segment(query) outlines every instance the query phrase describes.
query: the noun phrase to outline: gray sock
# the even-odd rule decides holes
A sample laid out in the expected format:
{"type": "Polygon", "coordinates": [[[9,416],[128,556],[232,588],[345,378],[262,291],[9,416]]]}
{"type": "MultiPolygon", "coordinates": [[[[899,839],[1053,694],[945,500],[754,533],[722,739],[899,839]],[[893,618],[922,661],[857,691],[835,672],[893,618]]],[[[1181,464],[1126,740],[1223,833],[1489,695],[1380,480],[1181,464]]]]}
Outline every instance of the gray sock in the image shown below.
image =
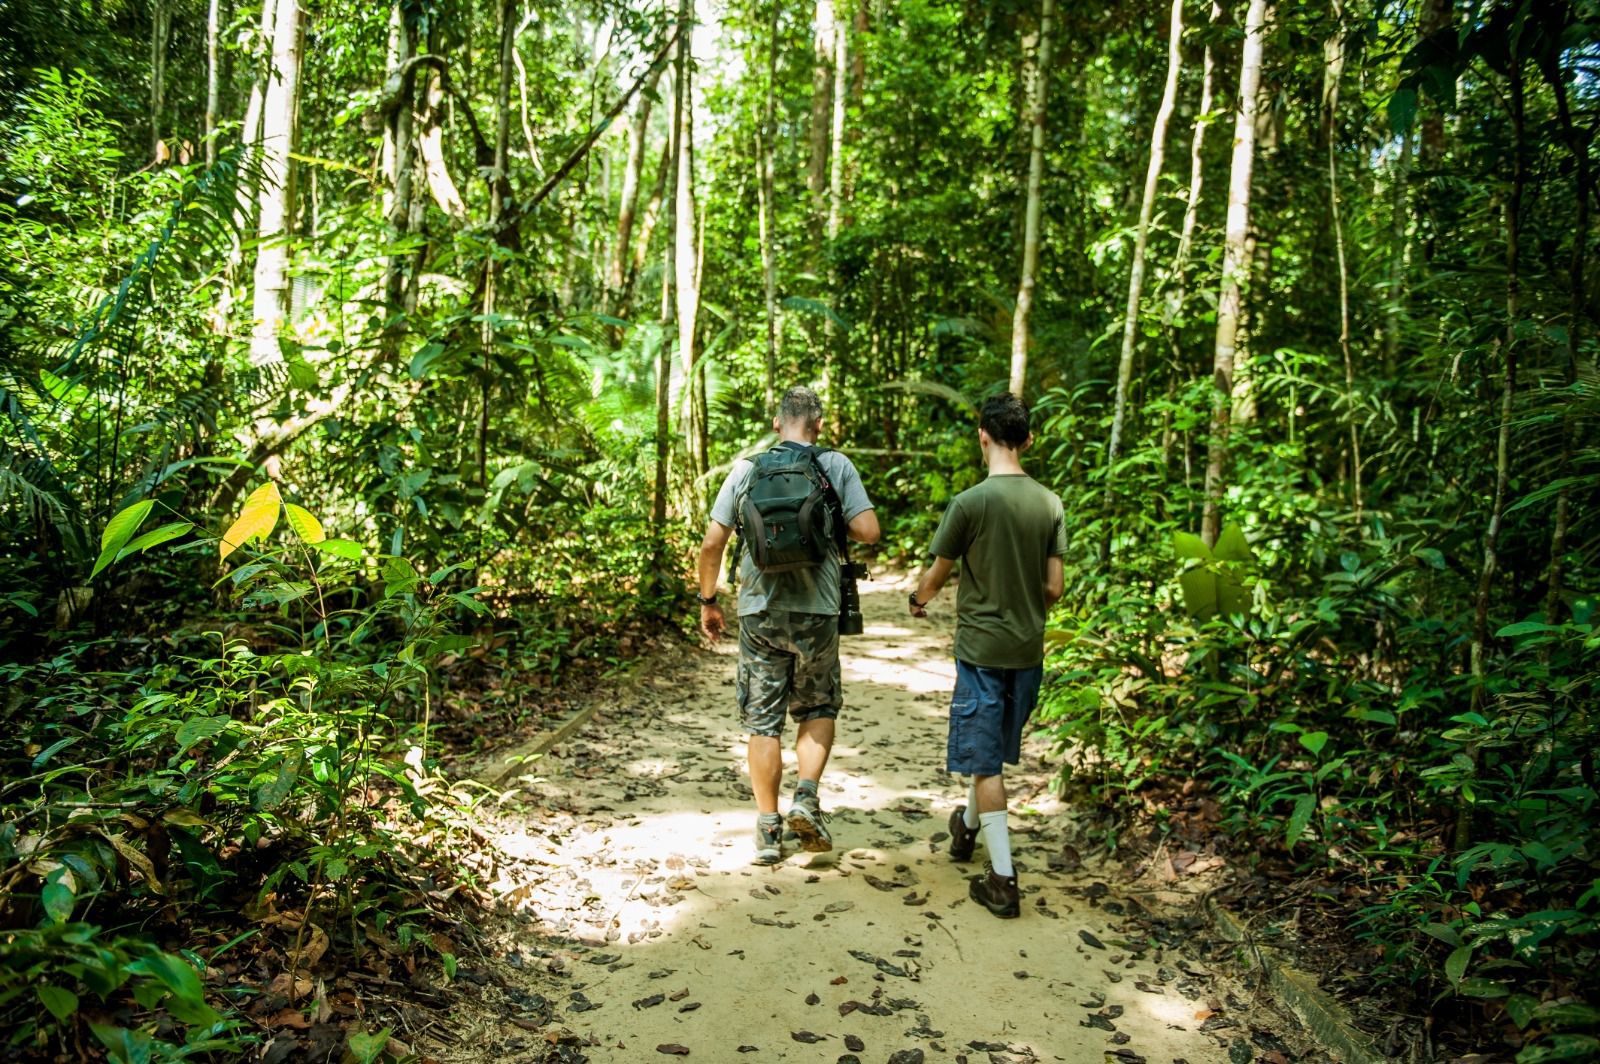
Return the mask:
{"type": "Polygon", "coordinates": [[[813,799],[818,798],[818,785],[817,781],[802,779],[797,784],[795,796],[797,801],[803,796],[809,795],[813,799]]]}
{"type": "Polygon", "coordinates": [[[776,828],[782,825],[783,819],[779,813],[774,812],[772,813],[762,813],[758,814],[758,824],[763,827],[769,829],[776,828]]]}

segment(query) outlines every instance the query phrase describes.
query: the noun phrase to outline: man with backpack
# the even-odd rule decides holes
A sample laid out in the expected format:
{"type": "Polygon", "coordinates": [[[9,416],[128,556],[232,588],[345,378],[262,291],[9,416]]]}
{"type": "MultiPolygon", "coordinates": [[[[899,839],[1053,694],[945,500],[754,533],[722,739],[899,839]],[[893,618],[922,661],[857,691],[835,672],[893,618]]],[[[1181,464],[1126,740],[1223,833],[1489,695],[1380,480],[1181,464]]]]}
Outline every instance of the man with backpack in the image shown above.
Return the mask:
{"type": "Polygon", "coordinates": [[[1036,703],[1042,677],[1045,612],[1063,595],[1066,540],[1060,498],[1024,473],[1019,458],[1032,442],[1028,408],[1009,392],[985,401],[980,414],[979,443],[988,471],[986,479],[952,499],[930,545],[934,559],[910,597],[910,614],[921,618],[960,560],[955,649],[957,676],[951,702],[947,756],[948,772],[971,776],[966,804],[958,806],[949,820],[950,855],[959,862],[969,861],[981,835],[989,861],[988,874],[971,879],[969,895],[1000,918],[1020,915],[1020,892],[1010,850],[1003,763],[1018,764],[1024,727],[1036,703]]]}
{"type": "Polygon", "coordinates": [[[824,852],[833,848],[818,794],[818,784],[831,750],[842,694],[838,649],[841,609],[841,558],[847,554],[846,538],[868,545],[880,537],[877,518],[854,465],[841,453],[816,446],[822,415],[821,401],[812,389],[794,386],[783,395],[773,426],[780,444],[752,460],[737,460],[716,497],[698,559],[701,631],[713,643],[721,637],[726,621],[716,593],[724,551],[734,528],[740,532],[739,643],[736,694],[742,725],[748,734],[748,770],[758,812],[755,863],[767,865],[781,862],[785,821],[778,808],[783,768],[781,738],[786,713],[795,720],[798,782],[786,823],[806,852],[824,852]]]}

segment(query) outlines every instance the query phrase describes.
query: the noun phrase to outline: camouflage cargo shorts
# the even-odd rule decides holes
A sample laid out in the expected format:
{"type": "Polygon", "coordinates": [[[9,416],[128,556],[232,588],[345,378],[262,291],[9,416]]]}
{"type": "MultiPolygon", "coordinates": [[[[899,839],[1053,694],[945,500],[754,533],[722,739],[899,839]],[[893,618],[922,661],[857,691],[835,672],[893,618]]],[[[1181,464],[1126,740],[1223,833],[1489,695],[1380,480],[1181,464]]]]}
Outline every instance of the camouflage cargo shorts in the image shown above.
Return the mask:
{"type": "Polygon", "coordinates": [[[749,734],[774,737],[782,734],[786,713],[798,723],[814,719],[835,719],[842,705],[837,616],[783,611],[769,611],[740,617],[736,692],[742,726],[749,734]]]}

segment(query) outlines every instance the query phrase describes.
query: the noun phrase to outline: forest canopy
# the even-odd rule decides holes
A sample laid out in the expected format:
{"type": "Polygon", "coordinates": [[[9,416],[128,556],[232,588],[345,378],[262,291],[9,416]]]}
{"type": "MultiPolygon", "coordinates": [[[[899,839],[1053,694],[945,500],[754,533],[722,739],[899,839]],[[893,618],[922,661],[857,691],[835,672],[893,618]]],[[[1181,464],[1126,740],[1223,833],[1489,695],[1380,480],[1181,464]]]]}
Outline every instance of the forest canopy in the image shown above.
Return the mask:
{"type": "MultiPolygon", "coordinates": [[[[246,1044],[248,993],[225,996],[201,977],[238,929],[217,913],[321,907],[339,952],[376,936],[426,943],[415,860],[448,879],[460,852],[415,840],[470,807],[451,758],[512,731],[567,677],[632,661],[648,637],[688,621],[692,542],[728,465],[771,444],[775,395],[806,383],[826,402],[825,443],[854,455],[884,524],[879,566],[916,568],[947,500],[978,480],[975,409],[1008,389],[1033,410],[1029,471],[1063,498],[1071,544],[1040,714],[1068,793],[1117,825],[1142,816],[1151,841],[1198,832],[1239,856],[1230,905],[1269,913],[1296,889],[1339,946],[1327,986],[1392,1001],[1453,1052],[1494,1045],[1524,1061],[1592,1059],[1600,1050],[1597,750],[1600,746],[1600,382],[1594,214],[1600,209],[1600,5],[1593,0],[1330,0],[1328,4],[1017,0],[395,0],[0,0],[0,673],[5,683],[0,795],[0,1022],[10,1051],[47,1055],[86,1045],[120,1060],[246,1044]],[[1209,819],[1171,799],[1186,781],[1208,795],[1209,819]]],[[[281,936],[291,973],[306,959],[308,916],[281,936]]]]}

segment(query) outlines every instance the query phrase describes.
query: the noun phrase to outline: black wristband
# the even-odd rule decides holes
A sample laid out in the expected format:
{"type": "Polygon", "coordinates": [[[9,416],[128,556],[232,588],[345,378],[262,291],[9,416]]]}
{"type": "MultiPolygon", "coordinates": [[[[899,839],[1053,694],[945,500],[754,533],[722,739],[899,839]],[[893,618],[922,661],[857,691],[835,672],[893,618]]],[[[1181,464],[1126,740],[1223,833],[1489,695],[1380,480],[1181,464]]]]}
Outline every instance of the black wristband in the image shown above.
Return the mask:
{"type": "Polygon", "coordinates": [[[909,593],[909,603],[914,608],[921,609],[926,607],[927,603],[919,602],[916,597],[916,592],[914,590],[909,593]]]}
{"type": "Polygon", "coordinates": [[[700,595],[697,591],[697,598],[702,605],[717,605],[717,597],[715,593],[709,596],[700,595]]]}

